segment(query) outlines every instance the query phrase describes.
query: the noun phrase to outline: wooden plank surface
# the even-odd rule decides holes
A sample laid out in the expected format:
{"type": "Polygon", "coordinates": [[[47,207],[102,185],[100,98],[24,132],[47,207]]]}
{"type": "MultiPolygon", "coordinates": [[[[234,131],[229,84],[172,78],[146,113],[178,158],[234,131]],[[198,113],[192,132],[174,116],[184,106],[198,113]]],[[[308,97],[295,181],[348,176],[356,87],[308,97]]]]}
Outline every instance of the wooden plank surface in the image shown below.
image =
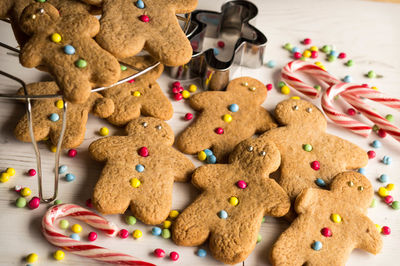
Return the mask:
{"type": "MultiPolygon", "coordinates": [[[[350,74],[356,83],[368,83],[393,96],[400,97],[400,55],[399,51],[400,35],[400,5],[371,1],[349,0],[328,1],[316,0],[295,0],[265,1],[254,1],[259,9],[259,14],[254,23],[269,39],[265,60],[275,60],[278,66],[272,70],[266,67],[255,69],[239,68],[232,77],[248,75],[257,78],[263,82],[276,84],[279,80],[279,69],[290,60],[288,53],[280,47],[288,41],[302,48],[299,41],[306,37],[311,37],[315,45],[334,44],[338,51],[345,51],[351,59],[355,59],[355,66],[351,68],[343,67],[343,60],[330,63],[320,58],[330,72],[341,78],[350,74]],[[365,78],[364,74],[371,69],[385,77],[372,80],[365,78]]],[[[36,210],[20,209],[14,208],[14,200],[18,197],[12,189],[15,185],[29,186],[35,195],[37,191],[37,178],[30,178],[24,173],[31,168],[36,168],[32,145],[19,142],[13,137],[13,129],[24,111],[23,105],[14,101],[0,100],[0,170],[13,166],[18,172],[8,183],[0,184],[0,265],[24,265],[22,258],[28,253],[35,252],[40,255],[40,265],[60,265],[52,259],[51,254],[56,248],[47,243],[40,233],[40,220],[46,209],[46,203],[36,210]]],[[[126,252],[161,265],[222,265],[209,256],[201,258],[195,255],[197,248],[176,247],[170,240],[164,240],[151,235],[151,226],[145,226],[140,223],[134,226],[126,226],[121,215],[107,217],[131,231],[137,228],[143,230],[144,236],[141,240],[108,239],[101,235],[96,243],[122,252],[126,252]],[[168,259],[157,259],[150,255],[155,248],[162,248],[168,252],[179,251],[181,259],[177,262],[173,262],[168,259]]],[[[100,136],[96,133],[100,127],[107,126],[112,134],[118,134],[122,130],[110,125],[105,121],[91,116],[87,125],[87,130],[84,143],[78,150],[78,156],[72,159],[63,154],[61,160],[77,178],[72,184],[60,179],[59,198],[64,202],[70,202],[83,205],[90,195],[101,170],[101,164],[90,159],[86,147],[100,136]]],[[[377,197],[378,207],[369,210],[369,215],[375,223],[391,226],[392,234],[384,238],[384,247],[381,254],[374,256],[359,250],[353,252],[347,265],[398,265],[400,254],[398,250],[400,242],[400,212],[391,210],[377,197]]],[[[377,159],[371,160],[367,168],[367,175],[376,189],[381,185],[376,178],[382,173],[387,173],[392,182],[400,186],[399,172],[400,168],[400,144],[389,137],[382,141],[383,147],[377,151],[377,159]],[[379,161],[384,155],[390,155],[393,159],[392,166],[385,166],[379,161]]],[[[271,218],[267,218],[261,229],[262,241],[243,265],[268,265],[268,255],[269,249],[278,236],[288,225],[285,221],[271,218]]],[[[21,67],[18,62],[18,58],[0,48],[0,69],[19,76],[27,82],[31,82],[48,79],[46,75],[38,71],[21,67]]],[[[198,193],[190,184],[175,184],[173,207],[182,210],[198,193]]],[[[188,123],[181,118],[191,109],[184,103],[173,101],[174,117],[169,122],[177,135],[188,123]]],[[[374,134],[366,140],[329,123],[328,132],[354,142],[368,151],[370,141],[377,138],[374,134]]],[[[49,194],[52,190],[53,166],[53,154],[49,152],[45,145],[41,145],[45,174],[45,189],[49,194]]],[[[273,89],[262,106],[272,111],[276,103],[288,97],[273,89]]],[[[0,23],[0,41],[15,45],[11,31],[6,23],[0,23]]],[[[67,265],[97,265],[97,263],[68,254],[63,263],[67,265]]],[[[16,91],[20,86],[0,76],[0,91],[5,92],[16,91]]],[[[222,1],[199,0],[199,8],[219,11],[222,1]]],[[[383,114],[393,113],[396,125],[400,125],[400,113],[378,106],[378,110],[383,114]]],[[[168,92],[168,85],[172,80],[165,74],[158,80],[164,91],[168,92]]],[[[392,194],[395,199],[400,199],[399,187],[392,194]]],[[[200,165],[197,160],[190,156],[196,164],[200,165]]],[[[90,229],[85,227],[85,233],[90,229]]]]}

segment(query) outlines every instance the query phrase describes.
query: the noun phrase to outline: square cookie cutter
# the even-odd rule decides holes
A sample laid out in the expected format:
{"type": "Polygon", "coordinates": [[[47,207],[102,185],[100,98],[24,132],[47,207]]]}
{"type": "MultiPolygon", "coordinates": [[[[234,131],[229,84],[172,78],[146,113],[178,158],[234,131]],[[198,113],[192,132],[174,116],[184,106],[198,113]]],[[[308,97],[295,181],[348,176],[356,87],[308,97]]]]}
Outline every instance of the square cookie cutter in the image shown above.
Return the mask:
{"type": "Polygon", "coordinates": [[[192,79],[201,77],[202,85],[205,90],[221,90],[225,88],[229,82],[230,78],[230,73],[234,66],[244,66],[252,68],[257,68],[262,66],[267,40],[263,33],[249,23],[251,19],[255,18],[258,13],[257,6],[250,2],[239,0],[229,1],[222,5],[221,12],[217,12],[205,10],[196,10],[191,13],[191,18],[188,37],[191,43],[193,50],[193,55],[191,61],[183,66],[175,67],[168,67],[169,74],[172,78],[180,80],[192,79]],[[235,41],[232,55],[228,61],[222,61],[218,59],[214,52],[213,48],[203,50],[204,42],[206,37],[215,39],[218,38],[235,41]]]}
{"type": "MultiPolygon", "coordinates": [[[[0,93],[0,99],[19,100],[25,100],[26,104],[27,123],[29,127],[29,131],[35,154],[37,167],[38,185],[38,191],[39,197],[42,202],[50,203],[56,199],[58,194],[59,168],[59,162],[61,151],[61,147],[64,137],[67,121],[67,111],[68,105],[61,94],[43,95],[29,95],[24,81],[18,77],[9,73],[0,70],[0,75],[15,81],[20,84],[24,91],[24,95],[8,94],[0,93]],[[40,151],[36,140],[34,136],[32,117],[32,100],[54,99],[57,98],[61,98],[63,102],[62,126],[59,138],[57,144],[57,149],[55,154],[54,185],[53,194],[51,197],[45,198],[43,194],[43,175],[41,157],[40,151]]],[[[138,69],[126,63],[119,63],[138,72],[118,81],[110,86],[94,88],[90,92],[98,92],[121,84],[136,78],[148,72],[158,66],[161,62],[156,62],[144,69],[138,69]]],[[[189,29],[191,14],[187,14],[184,16],[177,15],[176,18],[182,22],[181,26],[186,35],[189,29]]],[[[21,51],[0,41],[0,47],[10,50],[13,54],[19,54],[21,51]]],[[[10,21],[6,19],[1,19],[2,22],[10,23],[10,21]]]]}

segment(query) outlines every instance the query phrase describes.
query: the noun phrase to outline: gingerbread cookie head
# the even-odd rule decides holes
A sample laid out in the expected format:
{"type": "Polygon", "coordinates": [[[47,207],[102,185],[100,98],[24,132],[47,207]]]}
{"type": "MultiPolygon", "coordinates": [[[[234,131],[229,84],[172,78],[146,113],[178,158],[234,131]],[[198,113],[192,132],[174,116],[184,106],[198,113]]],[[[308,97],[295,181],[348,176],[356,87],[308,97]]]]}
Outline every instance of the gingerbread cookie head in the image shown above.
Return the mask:
{"type": "Polygon", "coordinates": [[[52,5],[48,3],[44,2],[45,3],[34,3],[26,7],[23,11],[21,15],[19,20],[21,29],[27,34],[32,35],[35,33],[47,28],[52,27],[55,25],[60,16],[58,10],[52,5]]]}
{"type": "Polygon", "coordinates": [[[318,128],[319,130],[326,131],[327,123],[325,118],[321,111],[314,105],[309,102],[301,100],[293,99],[289,99],[279,103],[276,107],[275,112],[276,117],[279,123],[283,125],[301,125],[303,128],[306,124],[315,129],[318,128]]]}
{"type": "Polygon", "coordinates": [[[345,265],[348,257],[354,248],[362,249],[374,254],[378,253],[382,247],[382,239],[375,225],[366,215],[367,210],[373,198],[373,187],[366,177],[356,172],[344,172],[335,176],[329,191],[311,188],[302,191],[296,200],[295,207],[298,216],[289,227],[279,238],[272,248],[271,261],[273,265],[345,265]]]}
{"type": "Polygon", "coordinates": [[[143,48],[159,61],[165,65],[174,66],[182,65],[190,61],[192,54],[192,48],[189,41],[180,26],[175,14],[185,13],[193,11],[197,4],[197,0],[181,0],[177,1],[165,0],[143,0],[138,1],[118,0],[104,0],[100,1],[86,0],[84,2],[95,4],[101,4],[103,12],[101,20],[101,30],[96,39],[101,46],[119,58],[125,58],[133,56],[139,53],[143,48]]]}
{"type": "Polygon", "coordinates": [[[137,138],[151,139],[153,141],[157,143],[162,143],[171,146],[174,141],[174,134],[170,126],[165,122],[159,119],[154,118],[150,117],[141,117],[136,119],[135,119],[127,125],[125,130],[128,135],[137,135],[137,138]]]}
{"type": "Polygon", "coordinates": [[[265,100],[267,96],[267,88],[259,81],[255,79],[251,78],[247,78],[243,77],[244,78],[237,78],[229,82],[228,86],[227,86],[226,90],[233,94],[239,95],[246,98],[246,100],[251,101],[253,105],[258,105],[262,104],[265,100]]]}
{"type": "Polygon", "coordinates": [[[242,168],[261,173],[265,173],[265,177],[268,177],[269,174],[279,168],[280,162],[280,155],[278,150],[275,145],[271,142],[266,142],[261,140],[257,138],[250,138],[250,139],[243,141],[236,146],[234,150],[229,157],[229,163],[235,163],[239,164],[242,168]]]}

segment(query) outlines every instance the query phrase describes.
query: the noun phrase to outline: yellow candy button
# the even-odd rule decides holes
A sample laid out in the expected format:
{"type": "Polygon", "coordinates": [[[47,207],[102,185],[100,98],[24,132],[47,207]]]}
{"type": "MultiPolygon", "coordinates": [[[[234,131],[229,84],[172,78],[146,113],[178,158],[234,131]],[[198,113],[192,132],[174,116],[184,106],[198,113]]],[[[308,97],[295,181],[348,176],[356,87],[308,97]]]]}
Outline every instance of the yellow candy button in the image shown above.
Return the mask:
{"type": "Polygon", "coordinates": [[[64,104],[63,100],[60,100],[56,101],[56,107],[60,109],[63,109],[64,105],[64,104]]]}
{"type": "Polygon", "coordinates": [[[198,154],[198,158],[201,162],[202,161],[206,160],[207,156],[205,152],[204,151],[200,151],[198,154]]]}
{"type": "Polygon", "coordinates": [[[381,233],[382,229],[382,226],[381,226],[377,224],[375,224],[375,226],[379,233],[381,233]]]}
{"type": "Polygon", "coordinates": [[[82,231],[82,227],[78,224],[74,224],[73,226],[72,224],[71,230],[75,233],[80,233],[82,231]]]}
{"type": "Polygon", "coordinates": [[[391,191],[395,188],[395,185],[391,183],[386,186],[386,190],[391,191]]]}
{"type": "Polygon", "coordinates": [[[104,127],[100,128],[99,132],[101,136],[107,136],[109,133],[109,129],[107,127],[104,127]]]}
{"type": "Polygon", "coordinates": [[[134,91],[133,94],[133,96],[138,97],[142,96],[140,95],[142,94],[138,91],[134,91]]]}
{"type": "Polygon", "coordinates": [[[136,178],[132,178],[130,181],[131,186],[135,188],[137,188],[141,185],[141,181],[140,180],[136,178]]]}
{"type": "Polygon", "coordinates": [[[167,220],[163,222],[163,227],[167,229],[169,229],[171,226],[171,221],[167,220]]]}
{"type": "Polygon", "coordinates": [[[57,146],[53,145],[51,145],[50,150],[51,152],[55,153],[57,150],[57,146]]]}
{"type": "Polygon", "coordinates": [[[34,253],[29,254],[26,258],[26,262],[31,263],[35,263],[38,259],[38,255],[34,253]]]}
{"type": "Polygon", "coordinates": [[[9,181],[10,175],[8,173],[4,172],[2,174],[1,172],[0,181],[1,183],[5,183],[5,182],[9,181]]]}
{"type": "Polygon", "coordinates": [[[137,229],[138,230],[134,230],[133,235],[134,238],[137,239],[141,238],[142,236],[142,232],[141,231],[137,229]]]}
{"type": "Polygon", "coordinates": [[[378,192],[379,196],[384,197],[388,196],[389,195],[389,191],[384,187],[380,187],[378,190],[378,192]]]}
{"type": "Polygon", "coordinates": [[[7,168],[6,173],[10,175],[8,176],[14,176],[15,174],[16,173],[14,168],[7,168]]]}
{"type": "Polygon", "coordinates": [[[290,88],[286,85],[284,85],[281,89],[281,93],[287,95],[290,93],[290,88]]]}
{"type": "Polygon", "coordinates": [[[298,96],[292,96],[291,99],[300,100],[300,97],[298,96]]]}
{"type": "Polygon", "coordinates": [[[55,259],[59,261],[64,259],[65,257],[65,253],[61,250],[57,250],[53,255],[54,259],[55,259]]]}
{"type": "Polygon", "coordinates": [[[193,84],[192,83],[189,87],[189,91],[192,92],[196,92],[197,88],[197,86],[193,84]]]}
{"type": "Polygon", "coordinates": [[[229,203],[234,206],[237,206],[239,202],[238,198],[233,196],[234,197],[230,197],[229,199],[229,203]]]}
{"type": "Polygon", "coordinates": [[[31,191],[30,188],[26,187],[22,189],[20,193],[22,195],[20,196],[26,197],[30,195],[31,195],[31,191]]]}
{"type": "Polygon", "coordinates": [[[332,214],[331,216],[331,220],[336,223],[341,223],[342,219],[340,215],[338,214],[332,214]]]}
{"type": "Polygon", "coordinates": [[[319,48],[317,46],[313,46],[309,48],[311,49],[309,50],[314,51],[319,51],[319,48]]]}
{"type": "Polygon", "coordinates": [[[56,43],[57,43],[61,42],[61,38],[62,39],[60,34],[56,33],[53,33],[51,36],[51,40],[56,43]]]}
{"type": "Polygon", "coordinates": [[[229,114],[225,114],[223,117],[224,122],[229,123],[232,121],[232,116],[229,114]]]}
{"type": "Polygon", "coordinates": [[[311,57],[311,51],[307,50],[306,49],[303,53],[303,56],[307,58],[311,57]]]}
{"type": "Polygon", "coordinates": [[[179,211],[175,210],[171,210],[169,214],[169,217],[173,219],[177,217],[179,215],[179,211]]]}
{"type": "Polygon", "coordinates": [[[182,97],[186,99],[190,97],[190,92],[186,90],[183,90],[182,93],[182,97]]]}

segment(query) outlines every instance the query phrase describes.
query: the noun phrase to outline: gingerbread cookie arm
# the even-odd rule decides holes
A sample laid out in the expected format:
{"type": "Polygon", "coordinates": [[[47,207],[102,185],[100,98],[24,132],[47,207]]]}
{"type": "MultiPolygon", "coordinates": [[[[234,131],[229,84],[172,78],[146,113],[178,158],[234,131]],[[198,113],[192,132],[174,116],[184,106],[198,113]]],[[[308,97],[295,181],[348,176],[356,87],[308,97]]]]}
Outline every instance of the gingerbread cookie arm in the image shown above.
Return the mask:
{"type": "MultiPolygon", "coordinates": [[[[108,98],[98,97],[101,95],[98,95],[96,99],[93,103],[91,109],[91,113],[94,113],[92,114],[101,118],[106,118],[112,115],[115,109],[115,106],[113,100],[108,98]]],[[[96,93],[92,93],[91,96],[95,94],[96,93]]]]}
{"type": "Polygon", "coordinates": [[[40,41],[38,36],[34,36],[22,47],[21,52],[19,58],[20,62],[24,67],[31,68],[39,66],[42,62],[43,57],[41,52],[44,46],[41,41],[40,41]]]}
{"type": "MultiPolygon", "coordinates": [[[[67,25],[71,28],[74,29],[74,32],[80,32],[82,36],[86,36],[91,38],[95,36],[100,30],[100,24],[97,18],[96,17],[89,14],[84,14],[80,13],[78,14],[72,13],[74,14],[70,14],[63,16],[61,16],[61,21],[57,24],[62,26],[67,25]]],[[[61,27],[60,31],[64,30],[61,27]]]]}
{"type": "Polygon", "coordinates": [[[361,232],[362,233],[357,234],[356,233],[358,242],[356,248],[362,249],[373,254],[376,254],[380,252],[383,244],[382,239],[375,225],[369,218],[364,216],[364,217],[359,218],[361,219],[356,222],[359,223],[357,226],[359,232],[361,232]]]}
{"type": "Polygon", "coordinates": [[[344,162],[345,162],[346,166],[345,170],[352,170],[360,168],[366,166],[368,163],[368,157],[367,152],[358,146],[348,141],[332,135],[327,134],[326,143],[334,143],[335,158],[337,158],[344,162]]]}
{"type": "Polygon", "coordinates": [[[163,93],[158,83],[154,82],[154,83],[147,84],[148,88],[147,93],[151,95],[143,96],[147,98],[142,105],[141,112],[142,110],[143,115],[155,117],[164,120],[168,120],[172,118],[173,114],[173,108],[171,103],[168,99],[163,93]]]}
{"type": "Polygon", "coordinates": [[[290,199],[286,192],[277,184],[275,180],[268,178],[267,182],[264,185],[263,192],[264,190],[265,195],[263,203],[265,208],[265,214],[276,217],[280,217],[285,215],[289,211],[290,207],[290,199]]]}
{"type": "Polygon", "coordinates": [[[220,179],[223,179],[223,175],[220,173],[223,173],[227,171],[227,165],[223,164],[216,164],[212,165],[205,165],[201,166],[198,168],[196,168],[192,175],[192,181],[193,185],[202,190],[205,190],[213,187],[220,186],[218,185],[225,183],[220,179]]]}
{"type": "Polygon", "coordinates": [[[132,145],[132,141],[131,137],[123,136],[109,136],[111,137],[106,137],[95,141],[91,143],[88,149],[91,155],[95,160],[100,161],[105,161],[111,158],[117,154],[121,154],[125,151],[129,152],[130,146],[132,145]]]}
{"type": "Polygon", "coordinates": [[[174,177],[174,181],[179,182],[187,182],[195,168],[195,167],[191,160],[184,155],[180,152],[173,148],[166,145],[165,150],[165,155],[167,156],[171,169],[173,169],[174,177]]]}
{"type": "Polygon", "coordinates": [[[208,91],[209,92],[202,92],[194,95],[189,98],[189,105],[194,109],[197,111],[201,111],[205,109],[209,106],[212,106],[216,104],[225,104],[225,98],[226,92],[220,91],[216,92],[212,92],[208,91]]]}
{"type": "Polygon", "coordinates": [[[259,107],[258,110],[257,114],[255,115],[254,119],[256,122],[256,133],[262,133],[273,128],[276,128],[277,126],[276,122],[275,121],[272,117],[267,110],[262,107],[259,107]]]}
{"type": "Polygon", "coordinates": [[[172,6],[177,14],[182,14],[191,12],[197,7],[198,1],[199,0],[165,0],[169,6],[172,6]]]}
{"type": "Polygon", "coordinates": [[[309,189],[303,190],[297,197],[295,203],[295,209],[298,214],[301,214],[307,212],[311,207],[312,206],[317,203],[318,200],[322,200],[323,193],[321,192],[330,193],[330,192],[321,191],[316,189],[309,188],[311,189],[309,189]]]}

